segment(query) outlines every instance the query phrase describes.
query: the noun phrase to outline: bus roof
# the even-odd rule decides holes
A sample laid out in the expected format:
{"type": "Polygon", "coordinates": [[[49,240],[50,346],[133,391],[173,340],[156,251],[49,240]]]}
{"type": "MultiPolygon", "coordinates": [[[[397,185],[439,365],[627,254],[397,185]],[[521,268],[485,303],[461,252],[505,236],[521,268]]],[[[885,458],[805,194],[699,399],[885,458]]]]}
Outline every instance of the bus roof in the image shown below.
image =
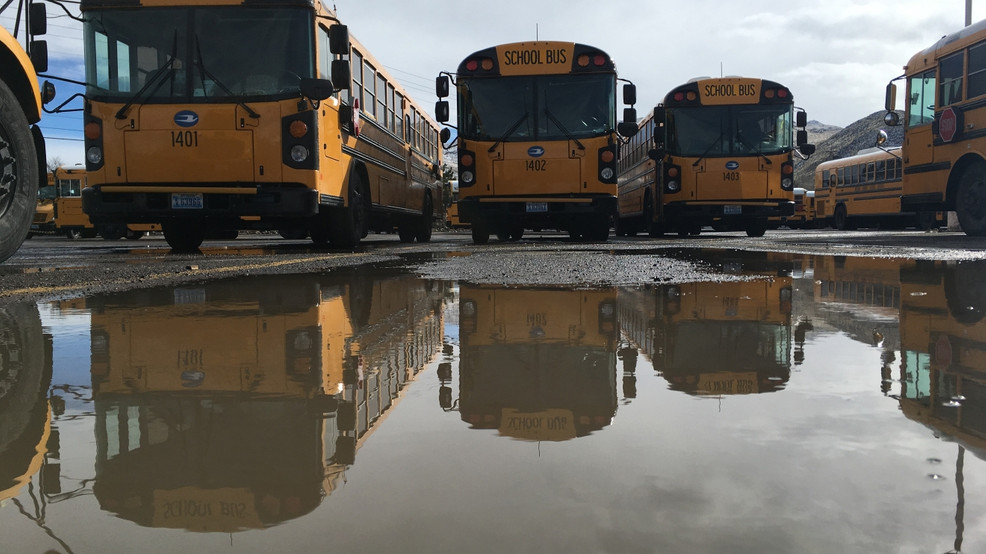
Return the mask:
{"type": "Polygon", "coordinates": [[[950,53],[961,49],[975,42],[986,39],[986,20],[982,20],[958,31],[944,36],[931,46],[913,56],[903,68],[906,74],[912,74],[935,66],[939,58],[950,53]]]}
{"type": "Polygon", "coordinates": [[[840,167],[848,165],[852,165],[891,158],[895,158],[899,159],[901,155],[901,146],[895,146],[886,149],[874,148],[862,150],[855,155],[831,160],[820,163],[816,168],[816,172],[818,172],[835,167],[840,167]]]}

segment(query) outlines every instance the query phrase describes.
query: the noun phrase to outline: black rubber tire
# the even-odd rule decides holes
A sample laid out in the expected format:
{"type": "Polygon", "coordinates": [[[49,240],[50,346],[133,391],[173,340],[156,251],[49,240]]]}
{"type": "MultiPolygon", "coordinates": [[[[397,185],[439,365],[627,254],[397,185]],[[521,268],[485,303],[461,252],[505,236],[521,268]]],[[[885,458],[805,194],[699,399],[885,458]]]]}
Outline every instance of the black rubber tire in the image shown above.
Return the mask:
{"type": "Polygon", "coordinates": [[[351,176],[348,189],[348,202],[346,207],[334,209],[330,241],[333,246],[345,248],[357,247],[361,239],[367,235],[370,200],[369,194],[358,173],[354,172],[351,176]]]}
{"type": "Polygon", "coordinates": [[[956,214],[963,232],[970,236],[986,236],[986,162],[980,160],[971,164],[964,170],[959,182],[956,201],[956,214]]]}
{"type": "Polygon", "coordinates": [[[28,121],[19,103],[13,93],[1,79],[0,82],[0,263],[15,253],[28,235],[35,210],[39,180],[39,165],[37,153],[28,121]]]}
{"type": "Polygon", "coordinates": [[[205,228],[201,224],[193,222],[170,222],[162,224],[162,230],[166,240],[174,252],[190,253],[198,250],[205,238],[205,228]]]}

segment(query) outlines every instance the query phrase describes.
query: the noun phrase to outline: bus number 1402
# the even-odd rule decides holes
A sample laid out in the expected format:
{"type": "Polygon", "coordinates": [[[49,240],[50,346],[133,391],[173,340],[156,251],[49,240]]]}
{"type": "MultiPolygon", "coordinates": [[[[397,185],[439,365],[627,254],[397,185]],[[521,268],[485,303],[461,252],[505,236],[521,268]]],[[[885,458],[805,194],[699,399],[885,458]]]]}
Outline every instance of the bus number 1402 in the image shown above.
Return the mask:
{"type": "Polygon", "coordinates": [[[198,138],[197,131],[187,130],[189,131],[171,131],[172,147],[198,147],[198,138]]]}

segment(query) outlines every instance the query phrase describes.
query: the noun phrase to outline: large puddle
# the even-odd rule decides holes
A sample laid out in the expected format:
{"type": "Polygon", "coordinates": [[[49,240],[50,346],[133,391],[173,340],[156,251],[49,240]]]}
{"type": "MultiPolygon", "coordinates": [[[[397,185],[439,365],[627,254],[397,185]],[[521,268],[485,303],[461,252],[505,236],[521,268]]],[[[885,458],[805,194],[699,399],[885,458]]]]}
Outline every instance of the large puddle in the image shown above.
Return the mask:
{"type": "Polygon", "coordinates": [[[695,255],[733,273],[763,277],[725,282],[581,289],[508,287],[424,280],[400,273],[368,270],[299,277],[260,277],[0,309],[0,550],[7,552],[341,551],[346,552],[914,552],[986,552],[986,300],[983,264],[708,252],[695,255]]]}

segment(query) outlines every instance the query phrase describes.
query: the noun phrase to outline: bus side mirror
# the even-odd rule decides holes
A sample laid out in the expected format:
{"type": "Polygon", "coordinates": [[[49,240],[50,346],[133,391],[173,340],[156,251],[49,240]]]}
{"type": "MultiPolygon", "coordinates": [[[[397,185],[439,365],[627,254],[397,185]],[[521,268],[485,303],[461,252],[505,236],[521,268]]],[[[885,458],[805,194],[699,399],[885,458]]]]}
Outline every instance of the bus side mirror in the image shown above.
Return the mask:
{"type": "Polygon", "coordinates": [[[885,116],[884,120],[887,125],[892,127],[900,125],[900,117],[897,111],[889,111],[885,116]]]}
{"type": "Polygon", "coordinates": [[[351,90],[351,73],[350,62],[347,60],[338,59],[340,60],[333,60],[331,67],[331,81],[336,90],[351,90]]]}
{"type": "Polygon", "coordinates": [[[329,44],[331,54],[348,56],[350,51],[350,41],[347,25],[335,24],[330,27],[329,32],[329,44]]]}
{"type": "Polygon", "coordinates": [[[888,134],[882,129],[878,131],[877,136],[875,141],[875,145],[879,147],[885,144],[888,140],[888,134]]]}
{"type": "Polygon", "coordinates": [[[653,160],[657,161],[661,161],[665,156],[666,152],[662,145],[657,145],[656,147],[649,150],[648,153],[648,157],[653,160]]]}
{"type": "Polygon", "coordinates": [[[809,157],[814,154],[816,150],[816,146],[813,144],[804,144],[799,147],[799,151],[806,157],[809,157]]]}
{"type": "Polygon", "coordinates": [[[895,83],[892,82],[887,85],[886,91],[885,104],[885,108],[887,112],[891,112],[895,111],[896,107],[897,88],[895,83]]]}
{"type": "Polygon", "coordinates": [[[636,88],[634,84],[630,83],[631,84],[624,84],[623,89],[623,100],[624,104],[632,106],[636,104],[636,88]]]}
{"type": "Polygon", "coordinates": [[[444,123],[448,122],[450,115],[450,110],[449,101],[441,100],[436,103],[435,107],[436,119],[439,123],[444,123]]]}
{"type": "Polygon", "coordinates": [[[47,34],[47,26],[46,5],[42,3],[31,3],[29,10],[30,26],[29,33],[32,37],[47,34]]]}
{"type": "Polygon", "coordinates": [[[803,128],[807,126],[807,115],[805,111],[796,111],[796,127],[803,128]]]}
{"type": "Polygon", "coordinates": [[[30,58],[36,72],[39,73],[45,73],[48,69],[48,46],[46,41],[42,40],[37,40],[30,43],[30,58]]]}
{"type": "Polygon", "coordinates": [[[799,150],[808,143],[808,135],[806,130],[802,129],[797,131],[796,136],[796,144],[799,150]]]}
{"type": "Polygon", "coordinates": [[[440,139],[443,145],[449,142],[451,136],[451,131],[447,128],[442,128],[440,132],[440,139]]]}
{"type": "Polygon", "coordinates": [[[334,92],[333,82],[325,79],[303,78],[300,83],[300,92],[306,97],[317,101],[321,101],[330,97],[334,92]]]}
{"type": "Polygon", "coordinates": [[[449,96],[450,90],[449,77],[442,75],[436,78],[436,95],[440,98],[445,98],[449,96]]]}

